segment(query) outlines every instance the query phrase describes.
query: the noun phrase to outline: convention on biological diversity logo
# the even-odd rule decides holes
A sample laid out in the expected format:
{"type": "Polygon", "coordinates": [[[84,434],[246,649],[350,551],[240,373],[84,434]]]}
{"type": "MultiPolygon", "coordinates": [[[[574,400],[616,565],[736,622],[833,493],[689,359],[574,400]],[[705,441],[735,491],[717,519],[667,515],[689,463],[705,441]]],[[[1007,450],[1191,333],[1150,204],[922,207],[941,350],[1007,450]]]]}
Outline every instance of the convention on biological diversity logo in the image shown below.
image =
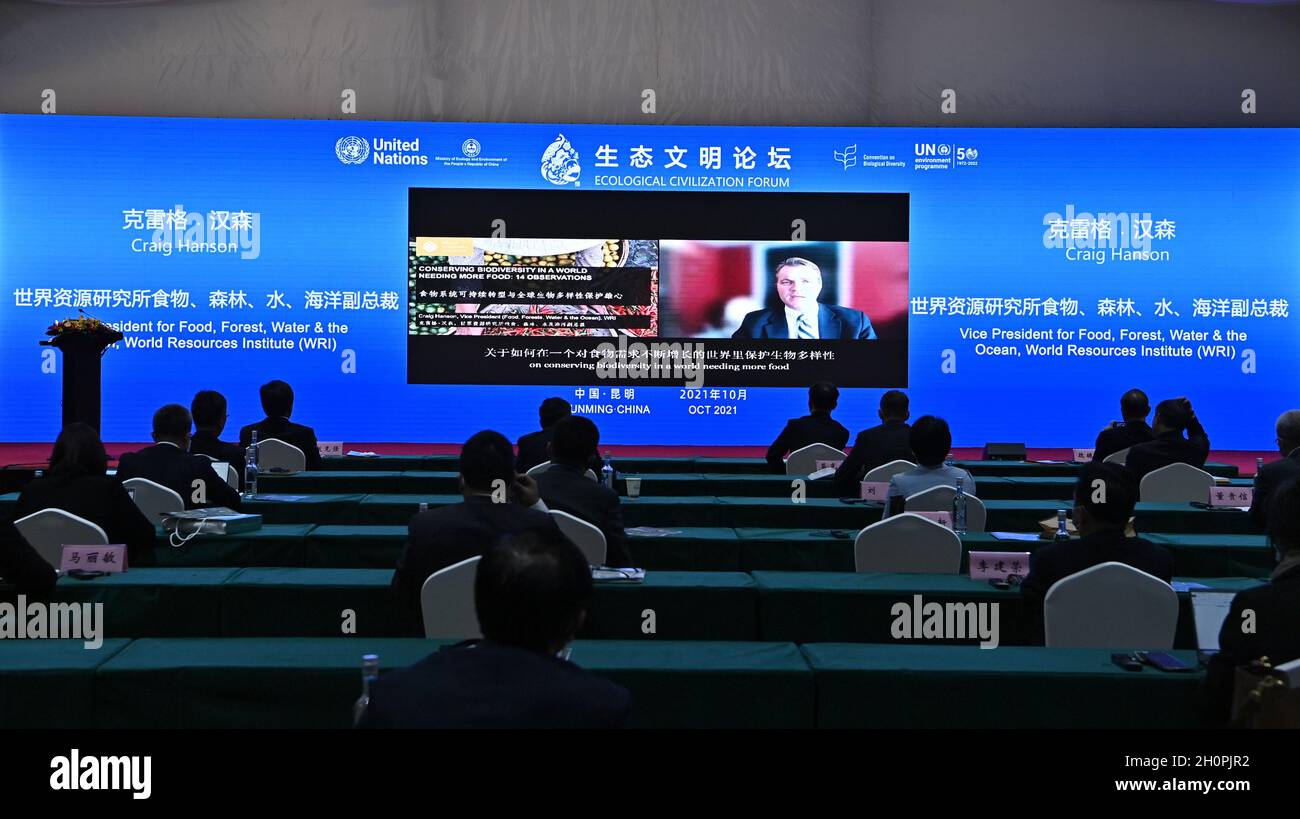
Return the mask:
{"type": "Polygon", "coordinates": [[[370,154],[370,145],[366,139],[355,136],[345,136],[336,141],[335,152],[337,157],[343,164],[363,164],[370,154]]]}
{"type": "Polygon", "coordinates": [[[576,186],[580,185],[579,179],[581,171],[578,152],[561,133],[546,149],[541,157],[541,176],[552,184],[560,186],[572,183],[576,186]]]}

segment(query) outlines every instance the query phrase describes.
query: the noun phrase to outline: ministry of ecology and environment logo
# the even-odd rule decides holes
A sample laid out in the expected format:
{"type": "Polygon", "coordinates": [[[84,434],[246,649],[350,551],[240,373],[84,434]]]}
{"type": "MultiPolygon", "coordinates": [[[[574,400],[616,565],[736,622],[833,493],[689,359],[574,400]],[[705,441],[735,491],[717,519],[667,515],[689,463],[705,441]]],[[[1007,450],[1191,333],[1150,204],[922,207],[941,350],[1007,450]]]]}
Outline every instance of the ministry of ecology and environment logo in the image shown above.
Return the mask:
{"type": "Polygon", "coordinates": [[[578,152],[561,133],[547,148],[541,157],[541,176],[552,184],[558,186],[572,183],[576,186],[580,185],[579,177],[581,172],[578,152]]]}
{"type": "Polygon", "coordinates": [[[461,146],[462,154],[467,158],[475,158],[479,156],[482,150],[480,142],[472,137],[464,141],[461,146]]]}
{"type": "Polygon", "coordinates": [[[370,145],[364,138],[353,136],[344,136],[337,141],[335,148],[336,157],[344,164],[363,164],[370,154],[370,145]]]}

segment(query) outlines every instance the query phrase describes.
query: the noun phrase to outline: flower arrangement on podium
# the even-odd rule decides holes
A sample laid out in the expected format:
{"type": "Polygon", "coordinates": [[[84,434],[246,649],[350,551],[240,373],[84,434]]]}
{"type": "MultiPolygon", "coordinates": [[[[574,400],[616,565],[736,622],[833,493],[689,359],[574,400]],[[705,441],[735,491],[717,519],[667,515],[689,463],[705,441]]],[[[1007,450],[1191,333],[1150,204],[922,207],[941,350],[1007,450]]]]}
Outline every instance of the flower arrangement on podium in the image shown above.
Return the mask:
{"type": "Polygon", "coordinates": [[[101,320],[87,316],[59,320],[47,328],[46,335],[52,337],[47,341],[43,341],[42,344],[57,346],[60,341],[79,339],[94,340],[104,345],[113,344],[123,339],[123,334],[101,320]]]}

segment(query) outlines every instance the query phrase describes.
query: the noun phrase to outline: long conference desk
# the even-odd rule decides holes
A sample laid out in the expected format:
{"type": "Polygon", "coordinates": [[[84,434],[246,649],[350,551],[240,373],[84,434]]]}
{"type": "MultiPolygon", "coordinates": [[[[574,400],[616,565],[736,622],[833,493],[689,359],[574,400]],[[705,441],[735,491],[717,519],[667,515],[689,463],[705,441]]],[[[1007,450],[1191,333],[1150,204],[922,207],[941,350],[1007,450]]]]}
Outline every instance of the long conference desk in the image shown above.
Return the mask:
{"type": "MultiPolygon", "coordinates": [[[[628,687],[633,697],[631,723],[635,727],[687,728],[1056,727],[1123,728],[1189,727],[1206,724],[1201,673],[1125,672],[1110,662],[1111,650],[1008,647],[987,651],[977,647],[827,643],[612,640],[575,642],[572,659],[592,673],[628,687]]],[[[410,665],[438,646],[419,638],[257,638],[108,639],[98,650],[85,650],[80,641],[11,640],[0,642],[0,727],[136,728],[344,728],[350,725],[352,704],[359,693],[360,656],[377,653],[384,670],[410,665]]],[[[1194,652],[1178,651],[1174,653],[1195,665],[1194,652]]]]}
{"type": "MultiPolygon", "coordinates": [[[[1002,645],[1028,645],[1028,615],[1017,590],[1000,590],[964,575],[796,572],[650,572],[641,584],[599,582],[580,638],[649,640],[906,643],[892,634],[895,603],[913,604],[918,594],[924,602],[996,604],[998,609],[998,643],[1002,645]]],[[[229,568],[150,568],[86,580],[61,577],[52,600],[57,603],[102,604],[106,637],[333,637],[337,638],[422,636],[421,625],[401,620],[399,600],[391,586],[392,571],[382,569],[229,568]]],[[[1260,584],[1254,578],[1176,578],[1177,583],[1234,592],[1260,584]]],[[[1174,647],[1197,648],[1188,592],[1180,592],[1180,619],[1174,647]]],[[[980,640],[972,635],[949,644],[975,644],[980,640]]],[[[944,642],[926,638],[926,645],[944,642]]]]}

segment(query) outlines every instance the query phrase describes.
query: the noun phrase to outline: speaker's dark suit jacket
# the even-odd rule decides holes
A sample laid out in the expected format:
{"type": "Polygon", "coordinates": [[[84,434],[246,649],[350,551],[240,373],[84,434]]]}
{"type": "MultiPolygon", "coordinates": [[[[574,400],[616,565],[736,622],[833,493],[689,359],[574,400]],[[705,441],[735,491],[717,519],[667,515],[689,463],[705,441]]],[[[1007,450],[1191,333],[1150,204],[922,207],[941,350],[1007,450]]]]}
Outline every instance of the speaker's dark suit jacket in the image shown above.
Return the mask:
{"type": "Polygon", "coordinates": [[[829,413],[815,412],[809,415],[789,420],[767,452],[766,459],[773,472],[784,474],[785,470],[783,458],[789,453],[815,443],[823,443],[842,450],[845,446],[850,434],[847,428],[832,418],[829,413]]]}
{"type": "Polygon", "coordinates": [[[1266,527],[1268,506],[1271,495],[1286,482],[1300,477],[1300,448],[1291,452],[1287,457],[1275,462],[1264,465],[1255,478],[1255,489],[1250,513],[1255,523],[1261,528],[1266,527]]]}
{"type": "Polygon", "coordinates": [[[548,446],[552,439],[554,431],[553,427],[526,434],[520,437],[517,444],[516,470],[522,473],[539,464],[549,460],[548,446]]]}
{"type": "Polygon", "coordinates": [[[585,471],[561,464],[555,464],[536,477],[539,495],[549,509],[566,512],[596,526],[604,534],[607,545],[606,565],[617,567],[633,567],[623,521],[619,496],[610,489],[585,475],[585,471]]]}
{"type": "Polygon", "coordinates": [[[1094,445],[1094,461],[1100,462],[1117,452],[1130,448],[1138,444],[1149,442],[1154,438],[1154,434],[1149,425],[1144,421],[1122,423],[1116,426],[1104,428],[1099,434],[1094,445]]]}
{"type": "Polygon", "coordinates": [[[848,456],[837,471],[834,477],[837,492],[843,497],[858,497],[860,493],[860,484],[867,472],[895,460],[915,461],[915,457],[910,448],[910,425],[905,422],[892,422],[878,425],[860,432],[848,456]]]}
{"type": "Polygon", "coordinates": [[[408,668],[385,673],[372,685],[370,702],[358,726],[365,728],[623,728],[630,712],[630,693],[620,686],[589,674],[570,661],[483,640],[445,647],[408,668]]]}
{"type": "Polygon", "coordinates": [[[278,439],[297,447],[303,451],[306,457],[306,470],[321,470],[322,464],[315,431],[310,427],[294,423],[283,417],[268,418],[243,427],[240,431],[240,447],[247,448],[250,444],[252,431],[256,430],[259,442],[272,438],[278,439]]]}
{"type": "Polygon", "coordinates": [[[1105,530],[1071,541],[1045,545],[1031,553],[1029,574],[1024,579],[1020,587],[1024,608],[1025,621],[1029,628],[1027,638],[1031,644],[1042,645],[1044,640],[1043,621],[1043,606],[1046,594],[1057,581],[1096,565],[1111,561],[1123,563],[1170,583],[1173,575],[1173,557],[1168,549],[1140,538],[1126,538],[1121,530],[1105,530]]]}
{"type": "Polygon", "coordinates": [[[176,491],[184,501],[186,509],[217,507],[240,508],[240,494],[213,470],[213,462],[203,456],[190,453],[169,444],[161,443],[136,452],[123,454],[119,460],[117,479],[123,482],[132,478],[144,478],[176,491]],[[195,480],[204,482],[205,503],[194,502],[195,480]]]}
{"type": "Polygon", "coordinates": [[[241,487],[243,482],[245,465],[244,450],[234,443],[223,442],[211,433],[196,431],[192,436],[189,451],[194,454],[209,456],[216,461],[229,463],[235,468],[241,487]]]}
{"type": "Polygon", "coordinates": [[[33,480],[22,489],[14,511],[15,519],[49,508],[58,508],[99,525],[105,532],[110,544],[126,544],[130,567],[154,565],[155,523],[146,519],[119,481],[108,475],[81,474],[49,476],[33,480]]]}
{"type": "Polygon", "coordinates": [[[408,538],[397,564],[391,584],[398,594],[403,619],[413,634],[424,634],[419,594],[427,578],[437,571],[482,553],[503,535],[535,528],[547,529],[558,536],[558,528],[549,514],[512,503],[493,503],[489,496],[473,496],[462,502],[417,513],[408,524],[408,538]]]}
{"type": "MultiPolygon", "coordinates": [[[[821,304],[818,311],[818,331],[820,340],[841,339],[876,339],[876,335],[869,318],[861,311],[845,307],[821,304]]],[[[774,339],[790,339],[784,308],[768,308],[747,314],[738,330],[734,332],[732,338],[774,339]]]]}

